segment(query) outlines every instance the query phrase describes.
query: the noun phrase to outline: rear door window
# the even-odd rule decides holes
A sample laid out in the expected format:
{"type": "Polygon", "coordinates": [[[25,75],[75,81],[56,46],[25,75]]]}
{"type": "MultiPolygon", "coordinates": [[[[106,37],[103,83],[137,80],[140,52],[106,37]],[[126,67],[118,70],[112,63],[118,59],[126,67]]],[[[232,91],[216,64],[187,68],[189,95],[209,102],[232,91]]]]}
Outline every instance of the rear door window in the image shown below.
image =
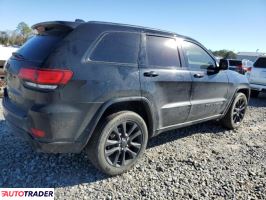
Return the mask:
{"type": "Polygon", "coordinates": [[[258,58],[258,60],[254,63],[254,67],[259,68],[266,68],[266,57],[260,57],[262,58],[258,58]]]}
{"type": "Polygon", "coordinates": [[[177,46],[175,39],[171,38],[156,36],[151,35],[147,35],[146,38],[146,47],[147,59],[148,65],[152,66],[171,67],[180,67],[180,61],[177,46]]]}
{"type": "Polygon", "coordinates": [[[114,63],[130,63],[134,64],[137,63],[138,57],[139,48],[140,36],[138,33],[122,32],[110,32],[103,36],[103,37],[98,44],[94,49],[89,58],[93,61],[116,62],[114,63]]]}

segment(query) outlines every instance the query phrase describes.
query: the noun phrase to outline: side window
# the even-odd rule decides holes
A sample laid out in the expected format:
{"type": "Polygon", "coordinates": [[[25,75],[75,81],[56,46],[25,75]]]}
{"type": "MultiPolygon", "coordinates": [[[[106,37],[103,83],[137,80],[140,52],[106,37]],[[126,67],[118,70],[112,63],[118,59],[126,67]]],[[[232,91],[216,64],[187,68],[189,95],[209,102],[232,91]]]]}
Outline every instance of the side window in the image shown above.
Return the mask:
{"type": "Polygon", "coordinates": [[[139,47],[140,37],[141,36],[137,33],[119,32],[110,32],[112,33],[107,33],[101,40],[96,47],[92,53],[90,57],[91,60],[96,61],[114,62],[123,63],[137,63],[139,47]]]}
{"type": "Polygon", "coordinates": [[[175,39],[156,36],[152,36],[148,35],[146,37],[146,45],[147,59],[148,65],[156,66],[169,67],[180,67],[180,62],[178,53],[177,46],[175,39]]]}
{"type": "Polygon", "coordinates": [[[199,46],[193,43],[185,41],[183,41],[183,48],[185,56],[187,60],[188,66],[191,70],[202,70],[206,69],[211,65],[215,66],[215,62],[211,56],[203,49],[199,46]]]}

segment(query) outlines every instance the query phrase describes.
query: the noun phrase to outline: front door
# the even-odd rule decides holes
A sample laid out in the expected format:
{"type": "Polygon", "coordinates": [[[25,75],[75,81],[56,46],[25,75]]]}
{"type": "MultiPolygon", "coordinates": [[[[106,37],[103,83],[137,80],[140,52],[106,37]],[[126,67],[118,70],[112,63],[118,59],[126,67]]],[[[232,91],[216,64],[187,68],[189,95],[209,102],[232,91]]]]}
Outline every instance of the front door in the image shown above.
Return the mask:
{"type": "Polygon", "coordinates": [[[210,75],[207,74],[207,68],[212,65],[216,67],[216,62],[212,56],[202,47],[198,44],[188,41],[183,41],[182,47],[187,67],[188,67],[191,73],[192,80],[191,101],[191,105],[192,105],[188,120],[188,121],[192,121],[207,118],[222,113],[226,105],[229,84],[227,75],[226,71],[219,71],[218,73],[210,75]]]}

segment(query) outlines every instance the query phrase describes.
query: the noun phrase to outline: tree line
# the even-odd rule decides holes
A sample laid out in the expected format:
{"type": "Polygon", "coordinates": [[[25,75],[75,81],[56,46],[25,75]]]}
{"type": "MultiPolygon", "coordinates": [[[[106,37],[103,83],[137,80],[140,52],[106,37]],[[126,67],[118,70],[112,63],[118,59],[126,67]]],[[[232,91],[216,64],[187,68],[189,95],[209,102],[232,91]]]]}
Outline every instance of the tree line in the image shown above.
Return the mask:
{"type": "Polygon", "coordinates": [[[24,22],[20,22],[15,30],[9,31],[0,31],[0,44],[7,46],[12,46],[16,45],[20,46],[34,33],[32,29],[24,22]]]}
{"type": "Polygon", "coordinates": [[[214,55],[215,56],[227,59],[236,59],[237,56],[236,53],[235,53],[232,51],[227,50],[223,49],[225,50],[212,51],[212,52],[214,55]]]}

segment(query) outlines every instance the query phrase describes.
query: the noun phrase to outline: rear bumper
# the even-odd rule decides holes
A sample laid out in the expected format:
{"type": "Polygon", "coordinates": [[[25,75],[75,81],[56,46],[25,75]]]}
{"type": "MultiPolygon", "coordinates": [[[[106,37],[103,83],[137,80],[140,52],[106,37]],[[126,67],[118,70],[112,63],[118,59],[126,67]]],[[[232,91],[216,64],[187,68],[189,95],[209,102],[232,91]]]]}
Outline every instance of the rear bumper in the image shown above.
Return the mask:
{"type": "Polygon", "coordinates": [[[266,92],[266,85],[262,85],[258,84],[250,83],[250,86],[251,90],[256,90],[262,92],[266,92]]]}
{"type": "Polygon", "coordinates": [[[9,125],[15,134],[20,136],[29,141],[32,146],[35,150],[39,152],[52,153],[78,153],[83,149],[87,142],[88,134],[84,131],[87,123],[81,120],[87,114],[86,110],[79,109],[77,108],[73,109],[74,106],[68,105],[58,105],[50,105],[38,107],[34,107],[26,111],[21,110],[21,109],[12,103],[5,91],[4,96],[2,101],[3,107],[3,113],[8,125],[9,125]],[[45,132],[45,137],[41,138],[36,137],[30,132],[31,128],[37,128],[45,132]]]}
{"type": "Polygon", "coordinates": [[[39,141],[33,137],[32,138],[31,134],[16,126],[11,122],[7,120],[7,124],[9,128],[13,130],[14,133],[18,136],[23,138],[29,142],[33,149],[38,152],[49,153],[79,153],[83,148],[84,144],[76,142],[47,142],[39,141]]]}

